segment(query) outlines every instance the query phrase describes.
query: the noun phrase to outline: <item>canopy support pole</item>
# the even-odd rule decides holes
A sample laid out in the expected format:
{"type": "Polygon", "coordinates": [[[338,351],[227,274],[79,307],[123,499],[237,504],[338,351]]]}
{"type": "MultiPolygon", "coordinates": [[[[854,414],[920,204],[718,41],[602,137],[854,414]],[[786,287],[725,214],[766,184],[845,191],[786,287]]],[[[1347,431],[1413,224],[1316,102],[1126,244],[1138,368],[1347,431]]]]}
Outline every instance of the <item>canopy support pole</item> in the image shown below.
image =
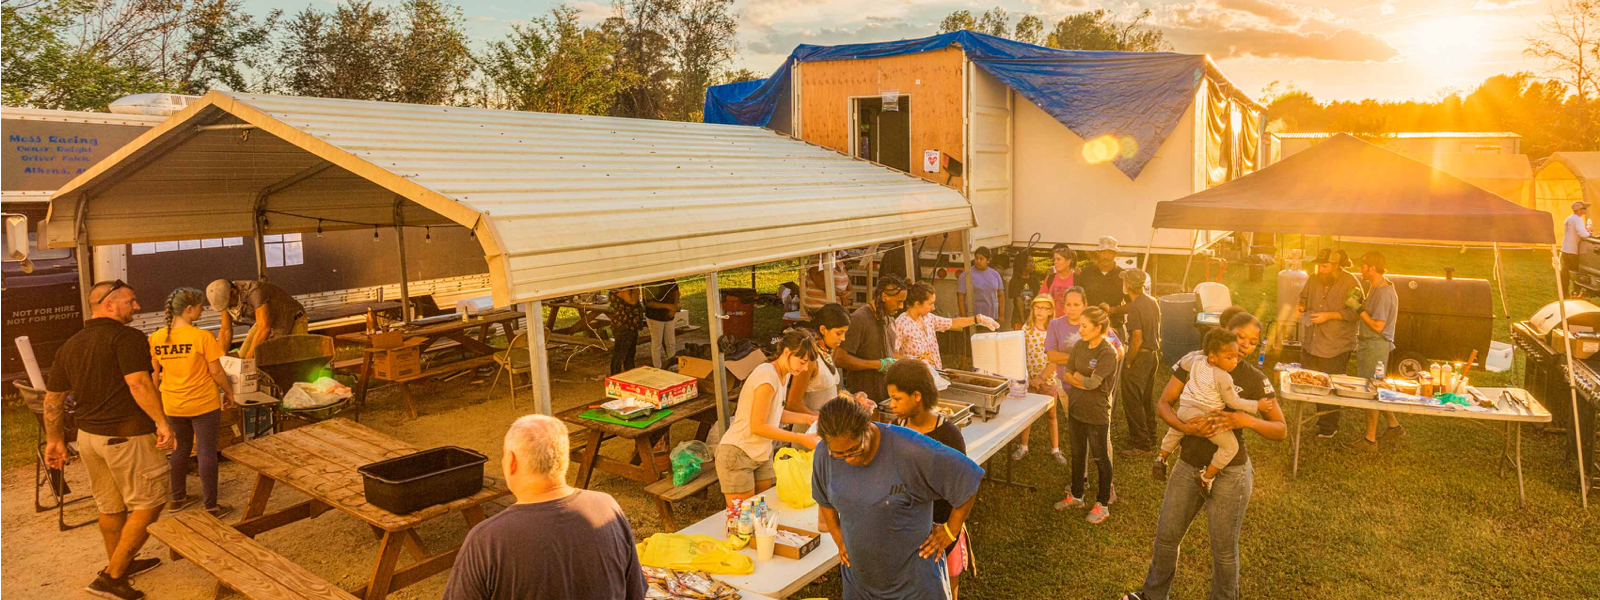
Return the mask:
{"type": "Polygon", "coordinates": [[[543,311],[542,301],[537,300],[524,304],[524,318],[529,338],[528,349],[530,360],[530,368],[531,385],[534,396],[535,412],[542,415],[552,415],[551,395],[549,383],[549,372],[546,336],[541,316],[543,311]]]}
{"type": "MultiPolygon", "coordinates": [[[[1580,420],[1576,416],[1580,413],[1576,394],[1575,371],[1571,336],[1563,335],[1563,341],[1571,409],[1574,416],[1572,428],[1578,458],[1578,467],[1580,478],[1579,484],[1582,507],[1588,509],[1587,494],[1589,484],[1582,446],[1584,441],[1580,420]]],[[[1561,276],[1561,267],[1558,247],[1552,244],[1552,258],[1556,273],[1556,280],[1558,295],[1557,303],[1564,333],[1570,331],[1567,320],[1568,316],[1565,308],[1566,294],[1561,276]]]]}
{"type": "Polygon", "coordinates": [[[76,225],[76,243],[81,310],[81,316],[84,321],[90,320],[94,307],[90,305],[90,296],[92,288],[95,282],[94,263],[92,259],[92,248],[89,242],[86,213],[90,198],[87,193],[78,205],[76,225]]]}
{"type": "MultiPolygon", "coordinates": [[[[974,248],[970,229],[961,232],[963,241],[963,269],[964,287],[958,290],[960,294],[964,294],[965,300],[959,308],[958,315],[977,317],[978,300],[975,295],[973,266],[974,260],[974,248]]],[[[972,368],[971,336],[978,332],[976,321],[967,327],[968,339],[968,350],[962,354],[962,361],[966,368],[972,368]]],[[[1004,321],[1003,311],[999,316],[1002,325],[1004,321]]]]}
{"type": "MultiPolygon", "coordinates": [[[[1153,248],[1154,239],[1156,235],[1158,228],[1152,227],[1147,244],[1142,263],[1142,268],[1148,273],[1151,271],[1150,264],[1153,248]]],[[[1151,281],[1153,285],[1153,277],[1151,281]]]]}
{"type": "Polygon", "coordinates": [[[711,272],[706,275],[706,302],[708,311],[707,330],[710,342],[710,348],[715,394],[715,404],[719,423],[724,427],[728,427],[730,415],[727,404],[727,387],[724,357],[720,347],[720,338],[722,334],[722,319],[726,318],[720,312],[720,296],[717,272],[711,272]]]}
{"type": "Polygon", "coordinates": [[[1198,242],[1198,230],[1192,230],[1191,243],[1189,247],[1189,251],[1181,286],[1183,290],[1189,290],[1187,283],[1193,260],[1195,256],[1195,246],[1198,242]]]}
{"type": "Polygon", "coordinates": [[[905,242],[904,253],[906,268],[906,282],[908,285],[916,282],[920,275],[913,246],[913,238],[907,238],[905,242]]]}
{"type": "Polygon", "coordinates": [[[837,266],[837,260],[836,253],[830,251],[826,255],[822,265],[826,270],[823,279],[826,286],[826,299],[828,303],[834,303],[838,302],[836,285],[834,279],[837,266]]]}
{"type": "Polygon", "coordinates": [[[253,220],[253,247],[256,263],[256,276],[258,280],[264,282],[268,280],[264,243],[264,229],[265,213],[259,210],[255,214],[253,220]]]}
{"type": "Polygon", "coordinates": [[[409,291],[407,255],[404,231],[404,221],[401,208],[403,201],[402,197],[396,195],[396,202],[394,206],[394,219],[399,255],[401,302],[402,306],[402,320],[403,324],[409,324],[413,317],[409,291]]]}
{"type": "Polygon", "coordinates": [[[1495,277],[1499,291],[1501,301],[1502,315],[1508,318],[1510,317],[1504,278],[1500,248],[1497,242],[1492,245],[1494,256],[1494,269],[1495,277]]]}

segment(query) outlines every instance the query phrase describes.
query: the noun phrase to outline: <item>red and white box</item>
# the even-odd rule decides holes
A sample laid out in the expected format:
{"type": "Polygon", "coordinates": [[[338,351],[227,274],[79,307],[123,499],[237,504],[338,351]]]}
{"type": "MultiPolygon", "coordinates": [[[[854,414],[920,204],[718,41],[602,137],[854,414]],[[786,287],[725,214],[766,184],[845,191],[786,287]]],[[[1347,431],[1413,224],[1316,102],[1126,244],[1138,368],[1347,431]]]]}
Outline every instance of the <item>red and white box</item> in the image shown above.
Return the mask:
{"type": "Polygon", "coordinates": [[[698,393],[697,378],[651,367],[641,367],[606,378],[606,397],[624,399],[633,398],[648,402],[659,408],[669,407],[697,397],[698,393]]]}

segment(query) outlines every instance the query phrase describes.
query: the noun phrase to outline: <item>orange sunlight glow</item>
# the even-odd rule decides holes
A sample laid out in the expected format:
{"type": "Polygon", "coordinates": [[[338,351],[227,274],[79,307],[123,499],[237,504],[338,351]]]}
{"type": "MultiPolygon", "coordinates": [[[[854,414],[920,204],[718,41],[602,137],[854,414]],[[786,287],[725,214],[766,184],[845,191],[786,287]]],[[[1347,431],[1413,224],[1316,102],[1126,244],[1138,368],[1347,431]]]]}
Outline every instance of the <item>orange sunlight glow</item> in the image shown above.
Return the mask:
{"type": "Polygon", "coordinates": [[[1121,149],[1118,140],[1109,133],[1092,139],[1085,142],[1081,152],[1084,160],[1090,164],[1098,164],[1107,162],[1117,158],[1121,149]]]}
{"type": "Polygon", "coordinates": [[[1412,27],[1401,32],[1397,41],[1403,45],[1407,58],[1415,60],[1419,67],[1435,72],[1457,72],[1473,66],[1482,59],[1491,42],[1491,36],[1494,31],[1493,20],[1483,16],[1467,15],[1455,15],[1423,20],[1412,27]]]}

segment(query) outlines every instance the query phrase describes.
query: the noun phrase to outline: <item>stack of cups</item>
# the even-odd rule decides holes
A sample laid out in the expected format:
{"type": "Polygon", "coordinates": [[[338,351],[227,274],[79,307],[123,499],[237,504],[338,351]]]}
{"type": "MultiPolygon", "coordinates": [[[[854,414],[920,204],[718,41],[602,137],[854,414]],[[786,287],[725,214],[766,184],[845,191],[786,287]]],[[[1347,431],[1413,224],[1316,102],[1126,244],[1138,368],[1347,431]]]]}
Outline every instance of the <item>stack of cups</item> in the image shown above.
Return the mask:
{"type": "Polygon", "coordinates": [[[777,531],[777,512],[773,512],[756,523],[755,537],[758,560],[766,561],[773,557],[775,546],[775,538],[777,531]]]}

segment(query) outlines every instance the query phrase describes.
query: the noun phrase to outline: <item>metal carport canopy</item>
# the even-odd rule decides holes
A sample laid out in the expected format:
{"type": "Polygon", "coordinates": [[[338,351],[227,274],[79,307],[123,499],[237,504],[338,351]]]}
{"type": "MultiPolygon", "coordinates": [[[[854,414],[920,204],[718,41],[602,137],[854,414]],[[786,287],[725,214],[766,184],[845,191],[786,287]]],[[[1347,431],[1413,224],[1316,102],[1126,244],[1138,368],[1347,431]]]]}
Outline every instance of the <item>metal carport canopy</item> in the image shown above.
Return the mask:
{"type": "Polygon", "coordinates": [[[969,202],[955,190],[762,129],[736,126],[213,91],[67,184],[51,198],[46,240],[53,247],[254,235],[258,233],[271,234],[396,226],[464,226],[473,228],[483,248],[497,306],[704,273],[905,238],[966,229],[975,225],[969,202]]]}

